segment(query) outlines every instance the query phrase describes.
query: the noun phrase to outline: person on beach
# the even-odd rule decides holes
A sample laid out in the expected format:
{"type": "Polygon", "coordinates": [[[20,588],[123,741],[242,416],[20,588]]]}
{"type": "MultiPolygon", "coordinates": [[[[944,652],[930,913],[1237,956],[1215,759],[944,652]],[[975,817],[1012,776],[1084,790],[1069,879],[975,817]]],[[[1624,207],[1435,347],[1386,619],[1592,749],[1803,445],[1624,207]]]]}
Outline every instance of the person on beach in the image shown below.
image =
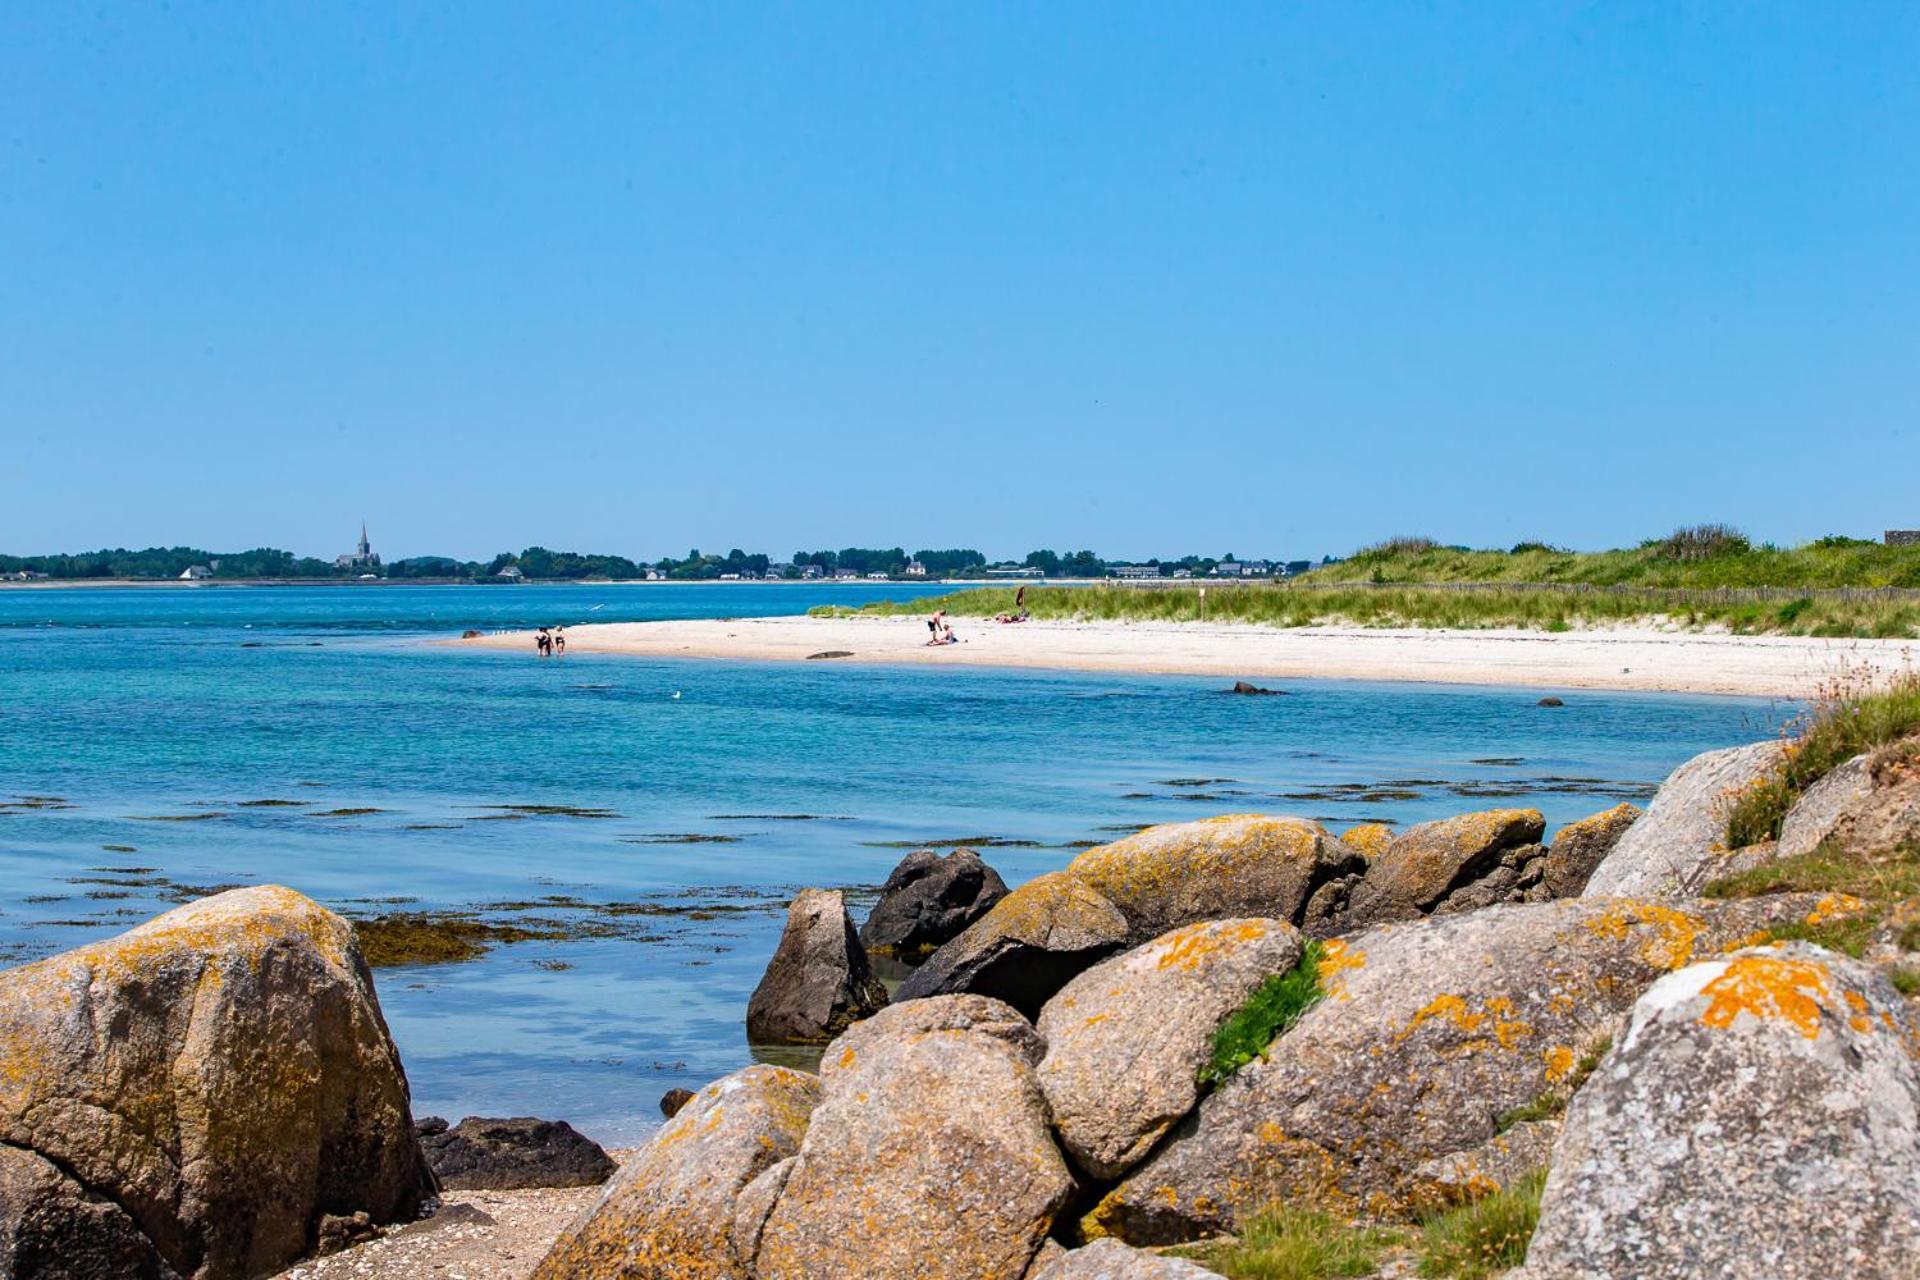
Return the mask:
{"type": "Polygon", "coordinates": [[[566,642],[562,628],[556,627],[553,634],[553,650],[558,655],[565,655],[566,642]]]}
{"type": "Polygon", "coordinates": [[[928,620],[931,637],[927,643],[928,646],[940,646],[958,642],[946,620],[943,610],[936,610],[928,620]]]}
{"type": "Polygon", "coordinates": [[[541,626],[536,635],[536,649],[539,657],[544,658],[551,656],[552,640],[546,628],[541,626]]]}

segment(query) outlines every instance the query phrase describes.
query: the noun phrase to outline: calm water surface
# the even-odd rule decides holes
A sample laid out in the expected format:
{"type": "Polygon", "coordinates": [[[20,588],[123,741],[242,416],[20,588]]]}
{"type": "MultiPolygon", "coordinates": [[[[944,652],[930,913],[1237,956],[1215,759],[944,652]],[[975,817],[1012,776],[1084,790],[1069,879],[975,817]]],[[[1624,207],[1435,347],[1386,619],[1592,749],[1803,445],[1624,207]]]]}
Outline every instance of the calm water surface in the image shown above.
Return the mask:
{"type": "Polygon", "coordinates": [[[449,650],[428,643],[469,627],[785,613],[914,593],[910,586],[573,586],[0,590],[0,964],[30,959],[121,930],[199,889],[236,883],[283,882],[351,914],[455,908],[573,938],[512,942],[467,963],[380,969],[378,986],[423,1114],[536,1114],[568,1118],[604,1141],[630,1141],[653,1127],[663,1090],[700,1084],[745,1062],[744,1003],[777,939],[783,900],[803,884],[848,886],[862,902],[908,847],[973,841],[1011,883],[1064,865],[1079,847],[1146,823],[1252,810],[1405,823],[1495,804],[1536,805],[1557,825],[1633,797],[1690,754],[1772,732],[1793,708],[1751,699],[1564,692],[1565,709],[1536,709],[1539,690],[1287,681],[1288,698],[1225,697],[1220,679],[644,660],[449,650]],[[527,811],[555,805],[599,816],[527,811]]]}

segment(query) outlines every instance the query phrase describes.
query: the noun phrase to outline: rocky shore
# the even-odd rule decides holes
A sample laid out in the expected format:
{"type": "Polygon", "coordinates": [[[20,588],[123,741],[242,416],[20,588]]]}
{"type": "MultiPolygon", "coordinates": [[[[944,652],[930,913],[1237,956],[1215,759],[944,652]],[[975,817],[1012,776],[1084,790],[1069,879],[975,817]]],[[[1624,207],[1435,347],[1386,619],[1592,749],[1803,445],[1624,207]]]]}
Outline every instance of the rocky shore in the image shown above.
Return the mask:
{"type": "Polygon", "coordinates": [[[1494,1204],[1518,1206],[1526,1228],[1503,1237],[1496,1265],[1520,1277],[1911,1276],[1920,1245],[1920,1017],[1920,746],[1906,741],[1848,762],[1799,797],[1774,840],[1728,848],[1729,805],[1780,767],[1779,743],[1709,753],[1676,770],[1644,813],[1625,804],[1551,833],[1534,810],[1489,810],[1395,831],[1249,814],[1157,827],[1101,847],[1010,891],[973,852],[912,854],[858,930],[837,891],[804,892],[745,1017],[757,1041],[818,1044],[819,1072],[751,1065],[675,1102],[654,1140],[617,1161],[561,1123],[524,1119],[419,1120],[352,926],[291,890],[263,885],[195,901],[111,940],[0,973],[0,1278],[180,1280],[450,1274],[564,1280],[798,1280],[832,1276],[981,1280],[1233,1276],[1257,1241],[1290,1220],[1377,1243],[1382,1275],[1435,1259],[1434,1221],[1494,1204]],[[875,955],[919,964],[891,996],[875,976],[875,955]]]}

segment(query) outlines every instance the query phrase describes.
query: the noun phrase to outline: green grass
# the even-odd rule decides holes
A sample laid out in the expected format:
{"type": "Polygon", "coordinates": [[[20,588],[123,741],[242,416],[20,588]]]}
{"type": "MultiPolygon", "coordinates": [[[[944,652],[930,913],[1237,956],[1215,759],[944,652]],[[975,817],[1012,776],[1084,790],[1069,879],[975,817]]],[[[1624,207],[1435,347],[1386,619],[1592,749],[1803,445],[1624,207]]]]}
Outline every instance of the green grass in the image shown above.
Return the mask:
{"type": "Polygon", "coordinates": [[[1320,998],[1319,963],[1323,950],[1317,941],[1308,941],[1297,964],[1286,973],[1269,978],[1249,997],[1246,1003],[1215,1030],[1209,1061],[1200,1069],[1199,1080],[1204,1085],[1219,1085],[1252,1060],[1263,1055],[1275,1040],[1303,1016],[1320,998]]]}
{"type": "Polygon", "coordinates": [[[1522,1264],[1538,1219],[1540,1199],[1546,1174],[1539,1170],[1512,1186],[1474,1202],[1430,1218],[1423,1224],[1419,1246],[1421,1256],[1419,1275],[1431,1277],[1453,1277],[1459,1280],[1482,1280],[1522,1264]]]}
{"type": "MultiPolygon", "coordinates": [[[[1845,894],[1862,901],[1863,909],[1837,917],[1781,923],[1768,928],[1773,939],[1808,941],[1858,958],[1863,955],[1874,934],[1900,904],[1920,894],[1920,851],[1910,846],[1864,856],[1825,845],[1810,853],[1782,859],[1714,881],[1702,891],[1705,897],[1726,899],[1755,897],[1790,892],[1845,894]]],[[[1896,939],[1909,950],[1920,949],[1920,932],[1908,927],[1896,939]]]]}
{"type": "Polygon", "coordinates": [[[1226,1244],[1194,1246],[1174,1253],[1192,1259],[1232,1280],[1330,1280],[1340,1277],[1360,1277],[1374,1274],[1382,1252],[1402,1242],[1402,1234],[1387,1228],[1352,1225],[1319,1211],[1276,1205],[1248,1222],[1239,1240],[1226,1244]]]}
{"type": "Polygon", "coordinates": [[[1728,846],[1738,848],[1777,837],[1786,816],[1800,796],[1817,781],[1854,756],[1878,749],[1920,732],[1920,674],[1906,672],[1876,691],[1841,685],[1830,689],[1813,710],[1791,729],[1784,766],[1741,794],[1729,815],[1728,846]]]}

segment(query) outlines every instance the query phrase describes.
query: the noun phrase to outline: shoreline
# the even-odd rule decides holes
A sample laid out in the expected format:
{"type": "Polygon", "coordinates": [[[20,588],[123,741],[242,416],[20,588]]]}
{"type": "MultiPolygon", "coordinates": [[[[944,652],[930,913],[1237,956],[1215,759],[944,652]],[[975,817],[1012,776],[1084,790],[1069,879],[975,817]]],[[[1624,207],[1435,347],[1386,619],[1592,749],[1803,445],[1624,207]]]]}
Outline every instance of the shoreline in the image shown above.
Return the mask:
{"type": "MultiPolygon", "coordinates": [[[[1758,636],[1620,628],[1569,632],[1321,627],[1286,629],[1240,624],[1031,621],[1007,626],[983,619],[953,618],[960,645],[928,647],[924,620],[914,617],[781,617],[586,624],[565,628],[569,652],[639,657],[798,662],[829,652],[840,656],[815,662],[950,667],[1003,667],[1136,674],[1217,676],[1232,679],[1326,679],[1807,698],[1838,678],[1868,670],[1883,675],[1916,665],[1920,641],[1758,636]]],[[[519,651],[533,657],[533,631],[513,631],[435,642],[443,645],[519,651]]]]}

